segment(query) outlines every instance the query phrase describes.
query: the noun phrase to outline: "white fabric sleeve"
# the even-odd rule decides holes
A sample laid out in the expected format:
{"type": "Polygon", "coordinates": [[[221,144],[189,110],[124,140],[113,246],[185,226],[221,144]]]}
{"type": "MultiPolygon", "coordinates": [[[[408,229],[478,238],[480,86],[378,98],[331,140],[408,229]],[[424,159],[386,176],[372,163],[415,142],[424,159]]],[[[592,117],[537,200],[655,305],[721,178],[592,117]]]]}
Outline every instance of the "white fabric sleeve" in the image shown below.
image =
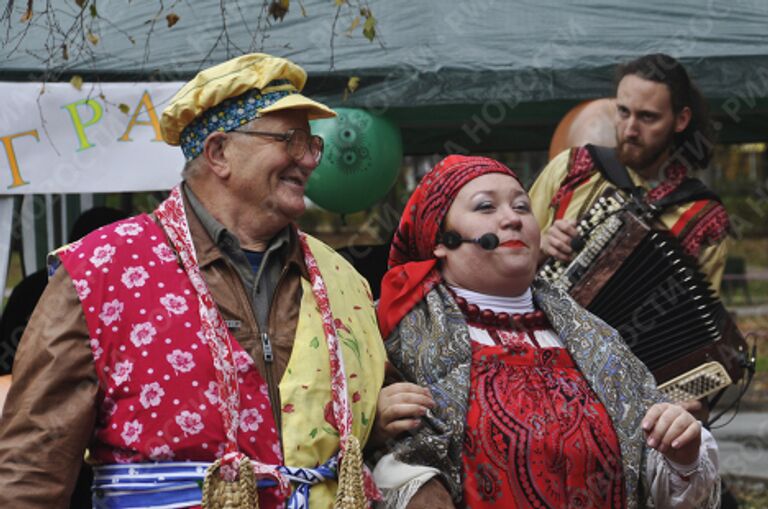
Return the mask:
{"type": "Polygon", "coordinates": [[[437,469],[425,466],[406,464],[395,459],[393,454],[389,453],[382,457],[375,466],[373,476],[376,483],[383,495],[383,501],[376,503],[377,509],[404,509],[418,490],[428,481],[440,473],[437,469]]]}
{"type": "Polygon", "coordinates": [[[655,449],[649,449],[646,467],[646,476],[650,497],[654,507],[682,509],[715,508],[719,507],[720,491],[720,479],[718,474],[719,460],[718,448],[714,438],[709,431],[702,427],[701,445],[698,458],[692,465],[681,465],[670,461],[655,449]]]}

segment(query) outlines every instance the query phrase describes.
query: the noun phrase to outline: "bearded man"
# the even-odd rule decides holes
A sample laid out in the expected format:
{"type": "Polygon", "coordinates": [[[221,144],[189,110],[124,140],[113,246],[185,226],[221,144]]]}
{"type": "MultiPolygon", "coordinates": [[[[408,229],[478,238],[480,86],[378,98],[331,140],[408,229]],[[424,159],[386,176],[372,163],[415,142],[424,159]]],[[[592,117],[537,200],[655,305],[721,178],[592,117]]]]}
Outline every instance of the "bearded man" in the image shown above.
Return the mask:
{"type": "MultiPolygon", "coordinates": [[[[644,199],[650,203],[655,204],[695,182],[687,174],[706,168],[711,158],[713,146],[705,102],[683,66],[671,56],[651,53],[619,67],[617,77],[615,129],[616,139],[615,158],[625,166],[629,177],[634,185],[645,190],[644,199]]],[[[541,254],[542,260],[549,255],[567,262],[573,255],[571,240],[576,234],[576,222],[612,184],[598,167],[590,150],[585,146],[569,149],[559,154],[542,171],[530,191],[533,209],[543,233],[541,254]]],[[[664,208],[659,220],[680,240],[686,252],[698,260],[699,266],[715,291],[719,291],[726,258],[726,239],[729,228],[728,214],[717,197],[696,180],[695,193],[690,193],[688,200],[664,208]]]]}
{"type": "MultiPolygon", "coordinates": [[[[618,67],[617,78],[615,128],[617,145],[614,152],[608,149],[586,146],[569,149],[556,156],[542,171],[530,191],[532,208],[542,230],[540,262],[548,255],[567,262],[575,255],[570,241],[577,235],[576,222],[609,187],[616,187],[616,178],[610,179],[605,161],[613,159],[629,186],[634,186],[632,192],[641,194],[643,200],[662,209],[657,219],[680,241],[685,252],[697,260],[699,269],[706,277],[714,291],[718,293],[725,264],[729,226],[728,215],[718,197],[698,180],[689,177],[687,173],[706,168],[712,156],[713,143],[709,127],[706,103],[685,69],[675,58],[664,54],[649,54],[618,67]]],[[[690,400],[681,404],[703,422],[707,421],[709,412],[705,400],[690,400]]]]}

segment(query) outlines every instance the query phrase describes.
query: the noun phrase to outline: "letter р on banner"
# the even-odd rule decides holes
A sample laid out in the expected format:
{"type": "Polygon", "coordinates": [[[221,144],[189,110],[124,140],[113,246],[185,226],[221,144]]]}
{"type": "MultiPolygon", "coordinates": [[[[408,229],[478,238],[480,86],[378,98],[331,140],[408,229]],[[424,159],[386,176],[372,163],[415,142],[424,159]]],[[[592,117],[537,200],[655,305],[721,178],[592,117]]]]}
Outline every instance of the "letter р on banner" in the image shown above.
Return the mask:
{"type": "Polygon", "coordinates": [[[93,147],[93,144],[88,141],[85,132],[85,128],[90,127],[97,123],[101,119],[103,112],[101,105],[96,101],[92,99],[83,99],[70,104],[67,104],[61,107],[68,111],[71,117],[76,135],[79,143],[78,152],[93,147]],[[77,108],[81,106],[85,106],[92,111],[92,116],[88,121],[84,123],[77,108]]]}
{"type": "Polygon", "coordinates": [[[127,192],[167,190],[177,183],[185,161],[180,149],[164,143],[160,135],[158,115],[182,84],[178,82],[156,83],[107,83],[82,86],[80,92],[68,83],[47,83],[42,95],[42,83],[20,83],[0,82],[0,140],[3,153],[0,157],[0,195],[64,193],[127,192]]]}

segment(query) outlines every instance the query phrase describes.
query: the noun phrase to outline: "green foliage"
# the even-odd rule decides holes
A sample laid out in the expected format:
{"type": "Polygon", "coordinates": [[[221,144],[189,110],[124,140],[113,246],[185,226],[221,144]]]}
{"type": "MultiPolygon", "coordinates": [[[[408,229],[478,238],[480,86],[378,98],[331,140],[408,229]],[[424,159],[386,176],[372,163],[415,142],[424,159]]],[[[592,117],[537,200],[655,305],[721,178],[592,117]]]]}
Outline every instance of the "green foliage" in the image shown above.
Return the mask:
{"type": "Polygon", "coordinates": [[[757,372],[768,373],[768,356],[758,356],[756,363],[756,370],[757,372]]]}
{"type": "Polygon", "coordinates": [[[752,238],[738,238],[730,240],[728,246],[728,256],[745,258],[748,266],[755,267],[761,267],[768,268],[768,238],[767,236],[752,238]]]}
{"type": "Polygon", "coordinates": [[[768,281],[752,280],[746,280],[747,290],[740,286],[734,285],[729,289],[730,283],[724,282],[721,286],[721,294],[724,301],[727,306],[743,306],[760,305],[768,303],[768,281]],[[749,294],[749,299],[746,298],[749,294]]]}
{"type": "Polygon", "coordinates": [[[726,195],[722,196],[723,203],[727,210],[730,218],[734,235],[738,238],[745,237],[764,236],[768,236],[768,201],[761,201],[745,193],[735,195],[726,195]]]}

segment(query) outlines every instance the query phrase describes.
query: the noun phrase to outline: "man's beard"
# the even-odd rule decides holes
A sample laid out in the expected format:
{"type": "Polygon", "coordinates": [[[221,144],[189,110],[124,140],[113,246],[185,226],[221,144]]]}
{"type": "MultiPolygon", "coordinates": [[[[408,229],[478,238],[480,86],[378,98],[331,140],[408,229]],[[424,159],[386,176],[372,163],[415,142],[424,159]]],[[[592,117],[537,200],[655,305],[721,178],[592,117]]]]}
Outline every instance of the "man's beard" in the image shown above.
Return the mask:
{"type": "Polygon", "coordinates": [[[673,137],[671,132],[666,143],[655,146],[639,145],[631,143],[626,140],[622,141],[617,138],[617,145],[616,150],[619,161],[624,165],[642,174],[645,170],[659,161],[662,157],[671,152],[673,145],[673,137]],[[629,151],[635,149],[632,153],[629,151]]]}

